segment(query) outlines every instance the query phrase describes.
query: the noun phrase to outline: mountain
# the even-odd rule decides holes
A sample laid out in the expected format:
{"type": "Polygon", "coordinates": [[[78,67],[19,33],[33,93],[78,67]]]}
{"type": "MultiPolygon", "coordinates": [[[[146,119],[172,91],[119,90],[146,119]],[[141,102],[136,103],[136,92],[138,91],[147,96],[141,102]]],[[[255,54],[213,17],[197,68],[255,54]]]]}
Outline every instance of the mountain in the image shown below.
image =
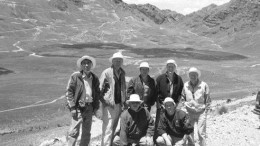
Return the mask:
{"type": "Polygon", "coordinates": [[[211,5],[191,14],[187,15],[182,23],[196,31],[204,35],[212,35],[220,33],[231,34],[242,31],[247,29],[260,27],[259,26],[260,16],[260,4],[259,0],[231,0],[230,2],[220,6],[212,5],[211,5]]]}
{"type": "Polygon", "coordinates": [[[233,52],[238,52],[242,54],[254,55],[260,55],[257,49],[260,44],[259,40],[260,38],[260,0],[231,0],[230,2],[219,6],[211,5],[191,14],[187,15],[178,25],[185,28],[189,30],[196,35],[208,37],[212,39],[217,43],[225,48],[225,50],[233,52]]]}

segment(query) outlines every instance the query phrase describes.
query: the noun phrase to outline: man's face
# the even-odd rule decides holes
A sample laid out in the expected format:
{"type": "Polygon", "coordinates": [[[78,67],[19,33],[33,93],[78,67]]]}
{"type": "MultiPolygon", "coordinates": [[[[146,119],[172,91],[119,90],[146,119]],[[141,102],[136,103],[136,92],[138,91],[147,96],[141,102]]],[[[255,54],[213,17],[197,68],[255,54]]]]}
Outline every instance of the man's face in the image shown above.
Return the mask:
{"type": "Polygon", "coordinates": [[[91,61],[87,59],[83,60],[81,63],[81,67],[84,73],[85,72],[86,73],[90,71],[93,65],[91,61]]]}
{"type": "Polygon", "coordinates": [[[121,58],[114,58],[113,60],[112,58],[112,62],[113,66],[118,68],[122,66],[123,62],[123,59],[121,58]]]}
{"type": "Polygon", "coordinates": [[[166,64],[167,72],[172,73],[175,71],[176,67],[173,63],[169,63],[167,65],[166,64]]]}
{"type": "Polygon", "coordinates": [[[141,104],[140,102],[129,102],[129,105],[132,110],[137,111],[139,108],[141,104]]]}
{"type": "Polygon", "coordinates": [[[167,112],[169,115],[173,115],[175,110],[175,105],[171,102],[166,102],[165,104],[165,108],[167,112]]]}
{"type": "Polygon", "coordinates": [[[149,68],[145,67],[141,67],[140,70],[140,74],[143,76],[147,76],[149,73],[149,68]]]}
{"type": "Polygon", "coordinates": [[[198,79],[198,74],[195,72],[191,72],[190,74],[189,72],[189,77],[191,82],[193,83],[197,83],[196,82],[198,79]]]}

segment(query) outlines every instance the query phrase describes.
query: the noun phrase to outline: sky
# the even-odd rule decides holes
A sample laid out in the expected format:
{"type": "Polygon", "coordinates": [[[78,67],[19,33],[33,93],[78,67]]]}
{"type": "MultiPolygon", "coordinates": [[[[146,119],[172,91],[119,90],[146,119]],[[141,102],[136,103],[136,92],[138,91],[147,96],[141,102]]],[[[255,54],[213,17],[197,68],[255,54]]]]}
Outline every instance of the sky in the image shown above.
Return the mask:
{"type": "Polygon", "coordinates": [[[221,5],[230,1],[231,0],[122,0],[126,3],[131,4],[144,4],[149,3],[153,5],[154,5],[160,9],[169,9],[185,15],[201,9],[202,8],[207,6],[213,3],[217,5],[221,5]]]}

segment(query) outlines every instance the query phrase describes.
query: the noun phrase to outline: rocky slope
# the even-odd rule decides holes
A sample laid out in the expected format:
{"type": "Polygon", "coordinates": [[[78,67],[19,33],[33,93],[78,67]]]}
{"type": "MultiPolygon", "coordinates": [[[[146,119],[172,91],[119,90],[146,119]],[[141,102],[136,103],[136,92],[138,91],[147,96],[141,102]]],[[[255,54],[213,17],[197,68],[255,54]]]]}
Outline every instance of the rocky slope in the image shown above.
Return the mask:
{"type": "Polygon", "coordinates": [[[195,12],[186,16],[184,22],[187,26],[191,27],[193,30],[205,35],[211,35],[219,33],[232,34],[252,27],[256,27],[259,26],[260,16],[260,1],[258,0],[231,0],[230,2],[220,6],[212,5],[208,6],[197,12],[195,12]]]}

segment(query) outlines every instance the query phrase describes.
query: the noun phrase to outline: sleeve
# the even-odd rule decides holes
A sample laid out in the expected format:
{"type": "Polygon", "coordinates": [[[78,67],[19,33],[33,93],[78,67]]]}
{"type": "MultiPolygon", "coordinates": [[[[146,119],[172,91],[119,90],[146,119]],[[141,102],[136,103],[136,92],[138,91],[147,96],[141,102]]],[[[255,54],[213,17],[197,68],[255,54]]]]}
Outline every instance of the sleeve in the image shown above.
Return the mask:
{"type": "Polygon", "coordinates": [[[75,77],[72,76],[74,75],[71,75],[67,85],[66,92],[66,96],[69,108],[75,108],[75,104],[76,105],[74,97],[76,88],[76,81],[75,77]]]}
{"type": "Polygon", "coordinates": [[[183,95],[181,95],[184,100],[187,101],[186,96],[185,87],[183,85],[182,94],[183,95]]]}
{"type": "Polygon", "coordinates": [[[161,96],[160,89],[160,84],[159,77],[157,77],[156,80],[156,90],[157,94],[156,103],[158,105],[160,105],[160,100],[161,96]]]}
{"type": "Polygon", "coordinates": [[[99,80],[100,82],[99,88],[100,92],[100,98],[99,98],[102,103],[105,103],[104,96],[106,92],[107,92],[110,87],[109,83],[106,78],[106,71],[103,71],[101,75],[99,80]]]}
{"type": "Polygon", "coordinates": [[[134,79],[131,79],[128,84],[127,93],[127,99],[125,100],[128,100],[130,96],[130,95],[135,93],[135,89],[134,88],[135,84],[134,79]]]}
{"type": "Polygon", "coordinates": [[[179,76],[180,82],[179,87],[180,85],[178,92],[177,96],[178,94],[178,98],[176,102],[179,103],[179,102],[182,97],[182,95],[181,97],[184,85],[182,78],[179,76]]]}
{"type": "Polygon", "coordinates": [[[146,113],[148,120],[147,118],[148,123],[148,127],[147,131],[146,136],[149,136],[150,137],[154,135],[154,129],[155,125],[154,120],[148,111],[146,109],[146,113]]]}
{"type": "Polygon", "coordinates": [[[208,107],[209,107],[211,103],[211,99],[209,90],[209,86],[205,83],[205,87],[204,98],[204,102],[207,108],[208,107]]]}
{"type": "Polygon", "coordinates": [[[165,133],[166,133],[166,128],[167,126],[166,121],[164,117],[164,115],[160,115],[160,117],[158,125],[158,135],[160,136],[165,133]]]}
{"type": "Polygon", "coordinates": [[[127,135],[128,131],[127,126],[127,118],[125,112],[124,112],[121,117],[120,124],[120,140],[121,146],[127,146],[128,142],[127,144],[127,135]]]}
{"type": "Polygon", "coordinates": [[[152,86],[151,93],[152,91],[151,96],[152,94],[151,99],[151,103],[150,104],[151,106],[155,104],[158,94],[157,93],[155,80],[153,78],[152,81],[152,86]]]}
{"type": "Polygon", "coordinates": [[[94,88],[95,92],[95,96],[93,102],[93,111],[97,110],[98,108],[99,110],[99,102],[101,95],[100,97],[101,93],[100,91],[99,84],[100,84],[98,79],[99,78],[95,77],[95,87],[94,88]]]}
{"type": "Polygon", "coordinates": [[[189,115],[183,112],[185,116],[184,116],[182,120],[183,122],[183,128],[184,134],[188,134],[186,135],[190,134],[194,131],[194,127],[191,125],[189,115]]]}

